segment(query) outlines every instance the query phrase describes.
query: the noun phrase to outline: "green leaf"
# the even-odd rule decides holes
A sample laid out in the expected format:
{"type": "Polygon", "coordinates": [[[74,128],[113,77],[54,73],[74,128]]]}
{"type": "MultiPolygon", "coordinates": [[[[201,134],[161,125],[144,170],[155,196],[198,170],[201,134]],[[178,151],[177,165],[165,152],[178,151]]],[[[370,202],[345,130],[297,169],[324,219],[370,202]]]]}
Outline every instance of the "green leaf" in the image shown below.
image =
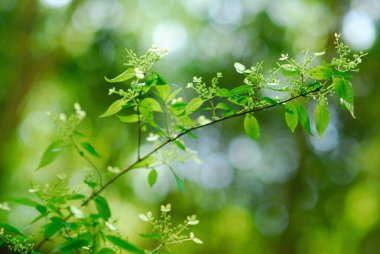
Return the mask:
{"type": "Polygon", "coordinates": [[[298,116],[296,107],[294,103],[292,102],[287,102],[285,106],[285,118],[287,125],[293,133],[298,124],[298,116]]]}
{"type": "Polygon", "coordinates": [[[143,254],[144,252],[143,251],[139,249],[135,246],[120,238],[116,236],[110,235],[106,235],[107,240],[114,244],[122,249],[132,252],[139,253],[143,254]]]}
{"type": "Polygon", "coordinates": [[[27,198],[15,198],[11,200],[19,204],[27,206],[35,207],[38,203],[31,199],[27,198]]]}
{"type": "Polygon", "coordinates": [[[248,136],[254,140],[255,140],[259,139],[260,135],[260,130],[259,125],[257,120],[253,115],[249,113],[250,114],[246,114],[244,121],[244,129],[248,136]]]}
{"type": "Polygon", "coordinates": [[[152,169],[149,174],[148,177],[148,183],[151,188],[156,182],[157,178],[157,171],[154,169],[152,169]]]}
{"type": "Polygon", "coordinates": [[[55,220],[54,220],[50,223],[46,225],[46,228],[44,232],[44,238],[49,238],[54,235],[62,229],[64,225],[61,220],[57,219],[55,220]]]}
{"type": "Polygon", "coordinates": [[[316,129],[320,137],[321,139],[323,135],[323,134],[327,127],[330,120],[330,113],[328,109],[324,100],[319,100],[317,104],[315,109],[314,114],[316,129]]]}
{"type": "Polygon", "coordinates": [[[185,109],[186,113],[189,114],[197,110],[204,102],[201,98],[197,97],[193,99],[192,99],[188,104],[185,109]]]}
{"type": "Polygon", "coordinates": [[[305,106],[304,106],[300,103],[296,103],[296,108],[298,116],[299,121],[304,129],[312,136],[313,136],[310,125],[310,122],[307,110],[306,110],[305,106]]]}
{"type": "Polygon", "coordinates": [[[242,85],[244,86],[240,86],[235,88],[228,92],[228,96],[233,96],[242,94],[247,92],[252,89],[252,85],[242,85]]]}
{"type": "Polygon", "coordinates": [[[229,111],[235,111],[233,107],[226,103],[221,103],[223,102],[219,103],[215,106],[215,109],[219,109],[229,111]]]}
{"type": "Polygon", "coordinates": [[[321,65],[314,68],[310,71],[310,77],[317,80],[326,80],[330,79],[333,75],[334,74],[334,70],[330,67],[329,66],[325,66],[321,65]]]}
{"type": "Polygon", "coordinates": [[[161,235],[159,234],[140,234],[140,236],[148,239],[161,239],[161,235]]]}
{"type": "Polygon", "coordinates": [[[344,79],[336,77],[335,78],[334,76],[333,81],[334,88],[340,100],[341,105],[350,112],[353,118],[356,118],[354,114],[354,97],[353,90],[352,86],[350,82],[344,79]]]}
{"type": "Polygon", "coordinates": [[[64,148],[63,144],[64,144],[63,140],[57,140],[53,142],[52,142],[44,152],[41,159],[39,164],[37,168],[35,169],[37,170],[50,164],[56,159],[59,154],[63,149],[64,148]]]}
{"type": "Polygon", "coordinates": [[[95,201],[96,208],[101,218],[103,218],[106,222],[111,216],[111,211],[108,204],[107,200],[103,197],[98,195],[95,199],[94,201],[95,201]]]}
{"type": "Polygon", "coordinates": [[[158,162],[156,161],[158,160],[153,157],[149,157],[135,164],[131,169],[140,168],[146,168],[152,165],[156,162],[158,162]]]}
{"type": "Polygon", "coordinates": [[[24,236],[24,234],[16,228],[10,225],[4,223],[0,223],[0,228],[4,228],[4,230],[17,234],[24,236]]]}
{"type": "Polygon", "coordinates": [[[96,252],[94,253],[96,254],[113,254],[117,253],[113,250],[109,248],[104,248],[96,252]]]}
{"type": "Polygon", "coordinates": [[[178,89],[172,93],[166,98],[166,102],[169,102],[173,100],[176,96],[182,89],[183,88],[180,88],[178,89]]]}
{"type": "Polygon", "coordinates": [[[52,251],[54,252],[61,251],[65,252],[75,250],[77,250],[84,246],[87,246],[89,243],[89,241],[85,239],[77,238],[73,238],[75,239],[70,239],[58,246],[52,251]]]}
{"type": "Polygon", "coordinates": [[[117,116],[121,122],[128,123],[134,123],[138,122],[138,115],[136,114],[133,114],[129,115],[121,116],[123,115],[117,115],[117,116]]]}
{"type": "Polygon", "coordinates": [[[186,151],[186,148],[183,142],[179,140],[174,140],[173,142],[175,143],[177,147],[184,151],[186,151]]]}
{"type": "Polygon", "coordinates": [[[128,69],[124,72],[116,77],[112,79],[108,79],[106,76],[105,79],[106,81],[111,83],[122,82],[127,80],[135,76],[135,72],[132,68],[128,69]]]}
{"type": "Polygon", "coordinates": [[[148,109],[152,111],[161,112],[163,111],[161,105],[155,99],[151,98],[146,98],[142,100],[140,104],[141,107],[148,109]]]}
{"type": "Polygon", "coordinates": [[[183,192],[185,187],[184,182],[175,172],[173,168],[169,166],[169,170],[170,169],[172,173],[175,178],[178,189],[182,192],[183,192]]]}
{"type": "Polygon", "coordinates": [[[158,85],[155,87],[158,93],[158,95],[163,102],[167,102],[166,101],[170,93],[171,89],[169,85],[158,85]]]}
{"type": "Polygon", "coordinates": [[[280,66],[281,68],[282,74],[285,76],[296,76],[301,74],[301,73],[300,69],[293,65],[289,64],[284,64],[280,66]]]}
{"type": "Polygon", "coordinates": [[[95,157],[99,158],[103,157],[99,154],[98,154],[94,147],[88,142],[83,142],[79,144],[88,152],[95,157]]]}
{"type": "Polygon", "coordinates": [[[118,100],[117,100],[113,102],[105,112],[101,115],[98,117],[106,117],[111,116],[117,113],[121,110],[122,110],[123,106],[125,103],[125,99],[123,98],[118,100]]]}
{"type": "Polygon", "coordinates": [[[283,104],[281,104],[275,100],[269,97],[264,97],[266,96],[262,97],[261,98],[261,99],[271,104],[272,105],[278,105],[283,106],[283,104]]]}

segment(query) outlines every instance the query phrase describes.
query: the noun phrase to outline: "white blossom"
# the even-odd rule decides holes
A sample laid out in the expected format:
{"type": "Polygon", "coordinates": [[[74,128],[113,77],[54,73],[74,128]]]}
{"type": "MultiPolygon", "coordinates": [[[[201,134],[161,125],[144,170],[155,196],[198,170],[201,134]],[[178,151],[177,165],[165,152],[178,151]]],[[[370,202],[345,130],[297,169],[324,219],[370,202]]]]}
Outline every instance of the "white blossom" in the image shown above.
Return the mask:
{"type": "Polygon", "coordinates": [[[316,52],[312,54],[317,57],[320,56],[324,55],[325,53],[325,51],[320,51],[322,52],[316,52]]]}
{"type": "Polygon", "coordinates": [[[85,218],[85,216],[84,212],[75,206],[70,206],[70,211],[73,213],[74,217],[79,218],[77,219],[85,218]]]}
{"type": "Polygon", "coordinates": [[[187,224],[190,225],[197,225],[199,222],[200,221],[196,219],[196,215],[191,215],[193,216],[187,216],[187,224]]]}
{"type": "Polygon", "coordinates": [[[287,60],[288,58],[288,54],[281,54],[281,57],[278,59],[281,61],[287,60]]]}
{"type": "Polygon", "coordinates": [[[150,133],[149,132],[149,136],[145,139],[148,140],[146,141],[153,142],[159,139],[160,136],[156,134],[150,133]]]}
{"type": "Polygon", "coordinates": [[[114,173],[116,174],[121,172],[121,170],[117,167],[108,166],[107,169],[109,172],[114,173]]]}
{"type": "Polygon", "coordinates": [[[62,120],[60,121],[65,122],[67,119],[66,115],[63,113],[62,112],[59,116],[59,120],[62,120]]]}
{"type": "Polygon", "coordinates": [[[144,72],[140,69],[136,67],[135,69],[134,67],[135,74],[138,79],[143,79],[144,77],[144,72]]]}
{"type": "Polygon", "coordinates": [[[234,65],[235,68],[238,73],[243,73],[245,71],[246,67],[242,64],[238,62],[235,62],[234,65]]]}
{"type": "Polygon", "coordinates": [[[202,115],[197,118],[197,122],[201,125],[203,125],[207,124],[211,122],[211,120],[206,118],[204,115],[202,115]]]}
{"type": "Polygon", "coordinates": [[[167,204],[165,207],[165,205],[161,205],[161,211],[164,212],[170,212],[171,210],[171,204],[167,204]]]}
{"type": "Polygon", "coordinates": [[[117,229],[117,227],[110,222],[108,221],[106,221],[105,224],[111,231],[116,231],[117,229]]]}

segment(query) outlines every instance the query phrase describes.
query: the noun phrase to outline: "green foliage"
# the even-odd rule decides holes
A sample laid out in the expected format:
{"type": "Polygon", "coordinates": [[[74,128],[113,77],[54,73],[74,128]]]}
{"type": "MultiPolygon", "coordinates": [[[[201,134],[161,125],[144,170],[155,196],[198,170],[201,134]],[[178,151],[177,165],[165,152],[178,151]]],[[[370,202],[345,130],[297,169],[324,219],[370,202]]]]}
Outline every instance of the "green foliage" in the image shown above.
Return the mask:
{"type": "MultiPolygon", "coordinates": [[[[0,238],[11,250],[21,253],[30,253],[33,249],[37,251],[48,239],[57,239],[60,244],[54,248],[54,252],[63,253],[103,253],[118,253],[123,250],[136,253],[143,253],[140,249],[121,237],[106,197],[100,194],[120,177],[133,169],[143,168],[150,169],[147,181],[150,187],[156,183],[158,175],[156,167],[163,166],[170,170],[180,191],[184,191],[184,181],[171,166],[172,161],[183,162],[190,159],[199,162],[196,151],[191,150],[180,137],[186,135],[196,138],[192,131],[235,117],[245,116],[242,127],[250,138],[257,140],[260,136],[260,127],[256,116],[258,111],[277,106],[285,108],[285,122],[293,133],[299,123],[308,134],[312,135],[308,110],[310,100],[318,101],[314,110],[316,130],[321,138],[329,123],[330,115],[327,105],[331,96],[337,95],[342,106],[354,116],[354,93],[350,82],[351,72],[356,71],[364,53],[351,55],[349,48],[340,42],[337,34],[335,43],[339,58],[335,58],[329,63],[318,64],[316,60],[325,54],[324,52],[311,53],[305,49],[301,63],[291,58],[286,54],[282,54],[276,67],[270,70],[269,75],[263,74],[263,63],[261,62],[249,68],[240,63],[235,63],[234,67],[237,73],[243,76],[242,84],[237,83],[234,88],[228,89],[221,86],[220,82],[223,75],[219,73],[208,83],[201,77],[195,77],[186,87],[196,95],[186,102],[180,95],[182,88],[175,89],[161,74],[151,71],[151,67],[167,52],[153,45],[143,56],[138,56],[132,50],[127,50],[128,59],[126,71],[112,79],[105,78],[109,83],[122,83],[119,89],[113,88],[109,89],[109,95],[116,95],[115,100],[100,117],[116,116],[122,123],[137,125],[137,156],[135,161],[122,170],[109,167],[115,175],[103,182],[102,174],[90,157],[102,158],[96,150],[77,129],[86,114],[76,102],[74,106],[75,112],[68,116],[61,114],[52,117],[57,126],[58,134],[56,140],[50,144],[43,154],[37,169],[50,165],[65,147],[70,147],[90,165],[92,171],[87,174],[83,181],[82,192],[69,189],[64,175],[59,175],[56,183],[40,186],[34,184],[29,191],[34,197],[13,199],[17,203],[34,208],[38,214],[31,223],[42,222],[43,226],[39,237],[43,239],[35,247],[30,238],[24,236],[18,229],[6,224],[1,224],[0,238]],[[263,89],[283,93],[282,99],[264,96],[263,89]],[[142,155],[140,149],[144,141],[154,143],[154,148],[142,155]]],[[[178,244],[188,241],[200,244],[202,243],[188,228],[199,223],[195,215],[189,216],[182,224],[174,225],[169,214],[171,208],[170,204],[161,207],[161,215],[156,219],[151,212],[139,217],[153,226],[153,234],[142,234],[143,237],[159,242],[155,248],[144,253],[157,253],[164,250],[170,245],[178,244]]]]}

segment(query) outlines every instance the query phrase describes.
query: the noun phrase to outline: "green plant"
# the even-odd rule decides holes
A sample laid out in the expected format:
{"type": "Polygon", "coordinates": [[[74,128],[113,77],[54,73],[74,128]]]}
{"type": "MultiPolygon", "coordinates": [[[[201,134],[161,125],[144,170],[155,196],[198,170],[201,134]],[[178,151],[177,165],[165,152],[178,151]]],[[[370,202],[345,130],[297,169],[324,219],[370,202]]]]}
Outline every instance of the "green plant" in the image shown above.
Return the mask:
{"type": "MultiPolygon", "coordinates": [[[[196,152],[189,149],[181,138],[185,135],[196,138],[192,131],[232,118],[244,116],[243,127],[249,137],[257,140],[260,136],[259,123],[255,115],[257,111],[279,106],[284,110],[286,123],[293,133],[299,123],[309,135],[313,135],[306,105],[311,100],[317,101],[314,113],[316,129],[321,138],[328,125],[331,116],[327,107],[330,97],[336,94],[342,106],[354,117],[354,96],[352,86],[348,80],[352,77],[350,73],[358,71],[358,65],[365,53],[352,54],[349,48],[339,41],[337,34],[335,44],[339,58],[333,58],[330,63],[317,64],[317,59],[323,56],[324,52],[310,53],[308,49],[303,52],[303,59],[299,62],[285,54],[281,55],[276,67],[271,70],[267,77],[262,70],[262,62],[247,69],[242,63],[234,63],[235,70],[243,76],[243,84],[231,89],[224,88],[219,84],[223,76],[218,72],[209,84],[200,77],[195,77],[186,87],[193,90],[196,95],[187,103],[179,95],[183,88],[176,89],[160,74],[150,69],[167,52],[153,45],[145,55],[137,56],[132,50],[127,50],[128,60],[126,70],[115,78],[105,78],[110,83],[130,83],[120,88],[109,88],[109,94],[118,97],[100,117],[116,116],[122,123],[137,125],[137,159],[122,170],[112,167],[107,168],[115,174],[110,179],[104,180],[101,172],[92,161],[92,157],[101,157],[94,147],[77,128],[86,114],[76,102],[74,106],[75,112],[69,116],[50,114],[57,126],[58,132],[57,139],[50,144],[43,154],[37,170],[40,170],[53,162],[63,149],[72,148],[89,163],[93,171],[86,176],[83,182],[91,191],[89,195],[69,189],[64,176],[60,175],[55,183],[42,186],[35,185],[28,192],[35,194],[34,198],[20,198],[13,201],[23,205],[34,207],[41,214],[32,221],[44,220],[42,231],[36,238],[41,240],[34,245],[34,240],[23,235],[18,229],[6,224],[1,224],[1,239],[11,250],[22,253],[36,253],[48,240],[57,239],[59,243],[52,252],[67,253],[115,253],[122,250],[138,253],[144,253],[119,234],[107,201],[101,194],[120,177],[134,169],[149,168],[150,172],[147,180],[151,187],[155,184],[157,177],[156,166],[165,165],[173,175],[179,189],[184,190],[184,184],[171,165],[172,160],[197,160],[196,152]],[[264,89],[283,93],[285,99],[266,97],[261,94],[264,89]],[[141,146],[144,140],[155,143],[155,148],[145,154],[141,154],[141,146]]],[[[146,253],[157,253],[169,245],[190,241],[202,243],[193,233],[183,234],[190,226],[199,223],[195,216],[188,217],[183,224],[172,226],[168,213],[171,209],[170,205],[161,206],[161,216],[156,220],[151,213],[139,217],[152,224],[154,233],[142,235],[159,241],[158,245],[146,253]]],[[[3,204],[3,209],[8,207],[3,204]]]]}

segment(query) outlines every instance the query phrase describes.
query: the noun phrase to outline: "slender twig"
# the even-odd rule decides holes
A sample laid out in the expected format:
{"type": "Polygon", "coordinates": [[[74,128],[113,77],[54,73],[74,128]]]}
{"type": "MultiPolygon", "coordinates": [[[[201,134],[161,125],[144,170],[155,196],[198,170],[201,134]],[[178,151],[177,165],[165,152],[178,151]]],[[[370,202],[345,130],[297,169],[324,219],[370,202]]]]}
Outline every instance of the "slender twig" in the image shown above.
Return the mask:
{"type": "MultiPolygon", "coordinates": [[[[215,124],[222,121],[237,117],[242,116],[246,114],[255,112],[271,108],[276,106],[281,105],[298,98],[307,96],[308,95],[319,91],[323,87],[319,87],[304,94],[300,94],[281,101],[276,104],[265,105],[257,108],[243,110],[235,114],[224,117],[217,119],[205,124],[192,127],[181,132],[172,138],[170,137],[164,141],[159,145],[145,155],[139,158],[123,170],[109,179],[109,180],[96,191],[91,194],[88,198],[83,201],[80,207],[86,206],[90,201],[94,199],[107,188],[112,184],[119,178],[136,167],[137,164],[146,159],[167,145],[173,142],[189,132],[215,124]]],[[[45,238],[37,245],[36,250],[38,250],[45,242],[49,240],[48,238],[45,238]]],[[[72,217],[72,215],[68,215],[65,219],[65,221],[72,217]]]]}
{"type": "Polygon", "coordinates": [[[76,143],[72,135],[70,135],[70,140],[72,143],[74,147],[80,156],[84,158],[91,166],[94,169],[98,176],[100,182],[100,186],[104,185],[103,184],[102,176],[101,175],[100,171],[97,167],[84,153],[79,147],[76,143]]]}

